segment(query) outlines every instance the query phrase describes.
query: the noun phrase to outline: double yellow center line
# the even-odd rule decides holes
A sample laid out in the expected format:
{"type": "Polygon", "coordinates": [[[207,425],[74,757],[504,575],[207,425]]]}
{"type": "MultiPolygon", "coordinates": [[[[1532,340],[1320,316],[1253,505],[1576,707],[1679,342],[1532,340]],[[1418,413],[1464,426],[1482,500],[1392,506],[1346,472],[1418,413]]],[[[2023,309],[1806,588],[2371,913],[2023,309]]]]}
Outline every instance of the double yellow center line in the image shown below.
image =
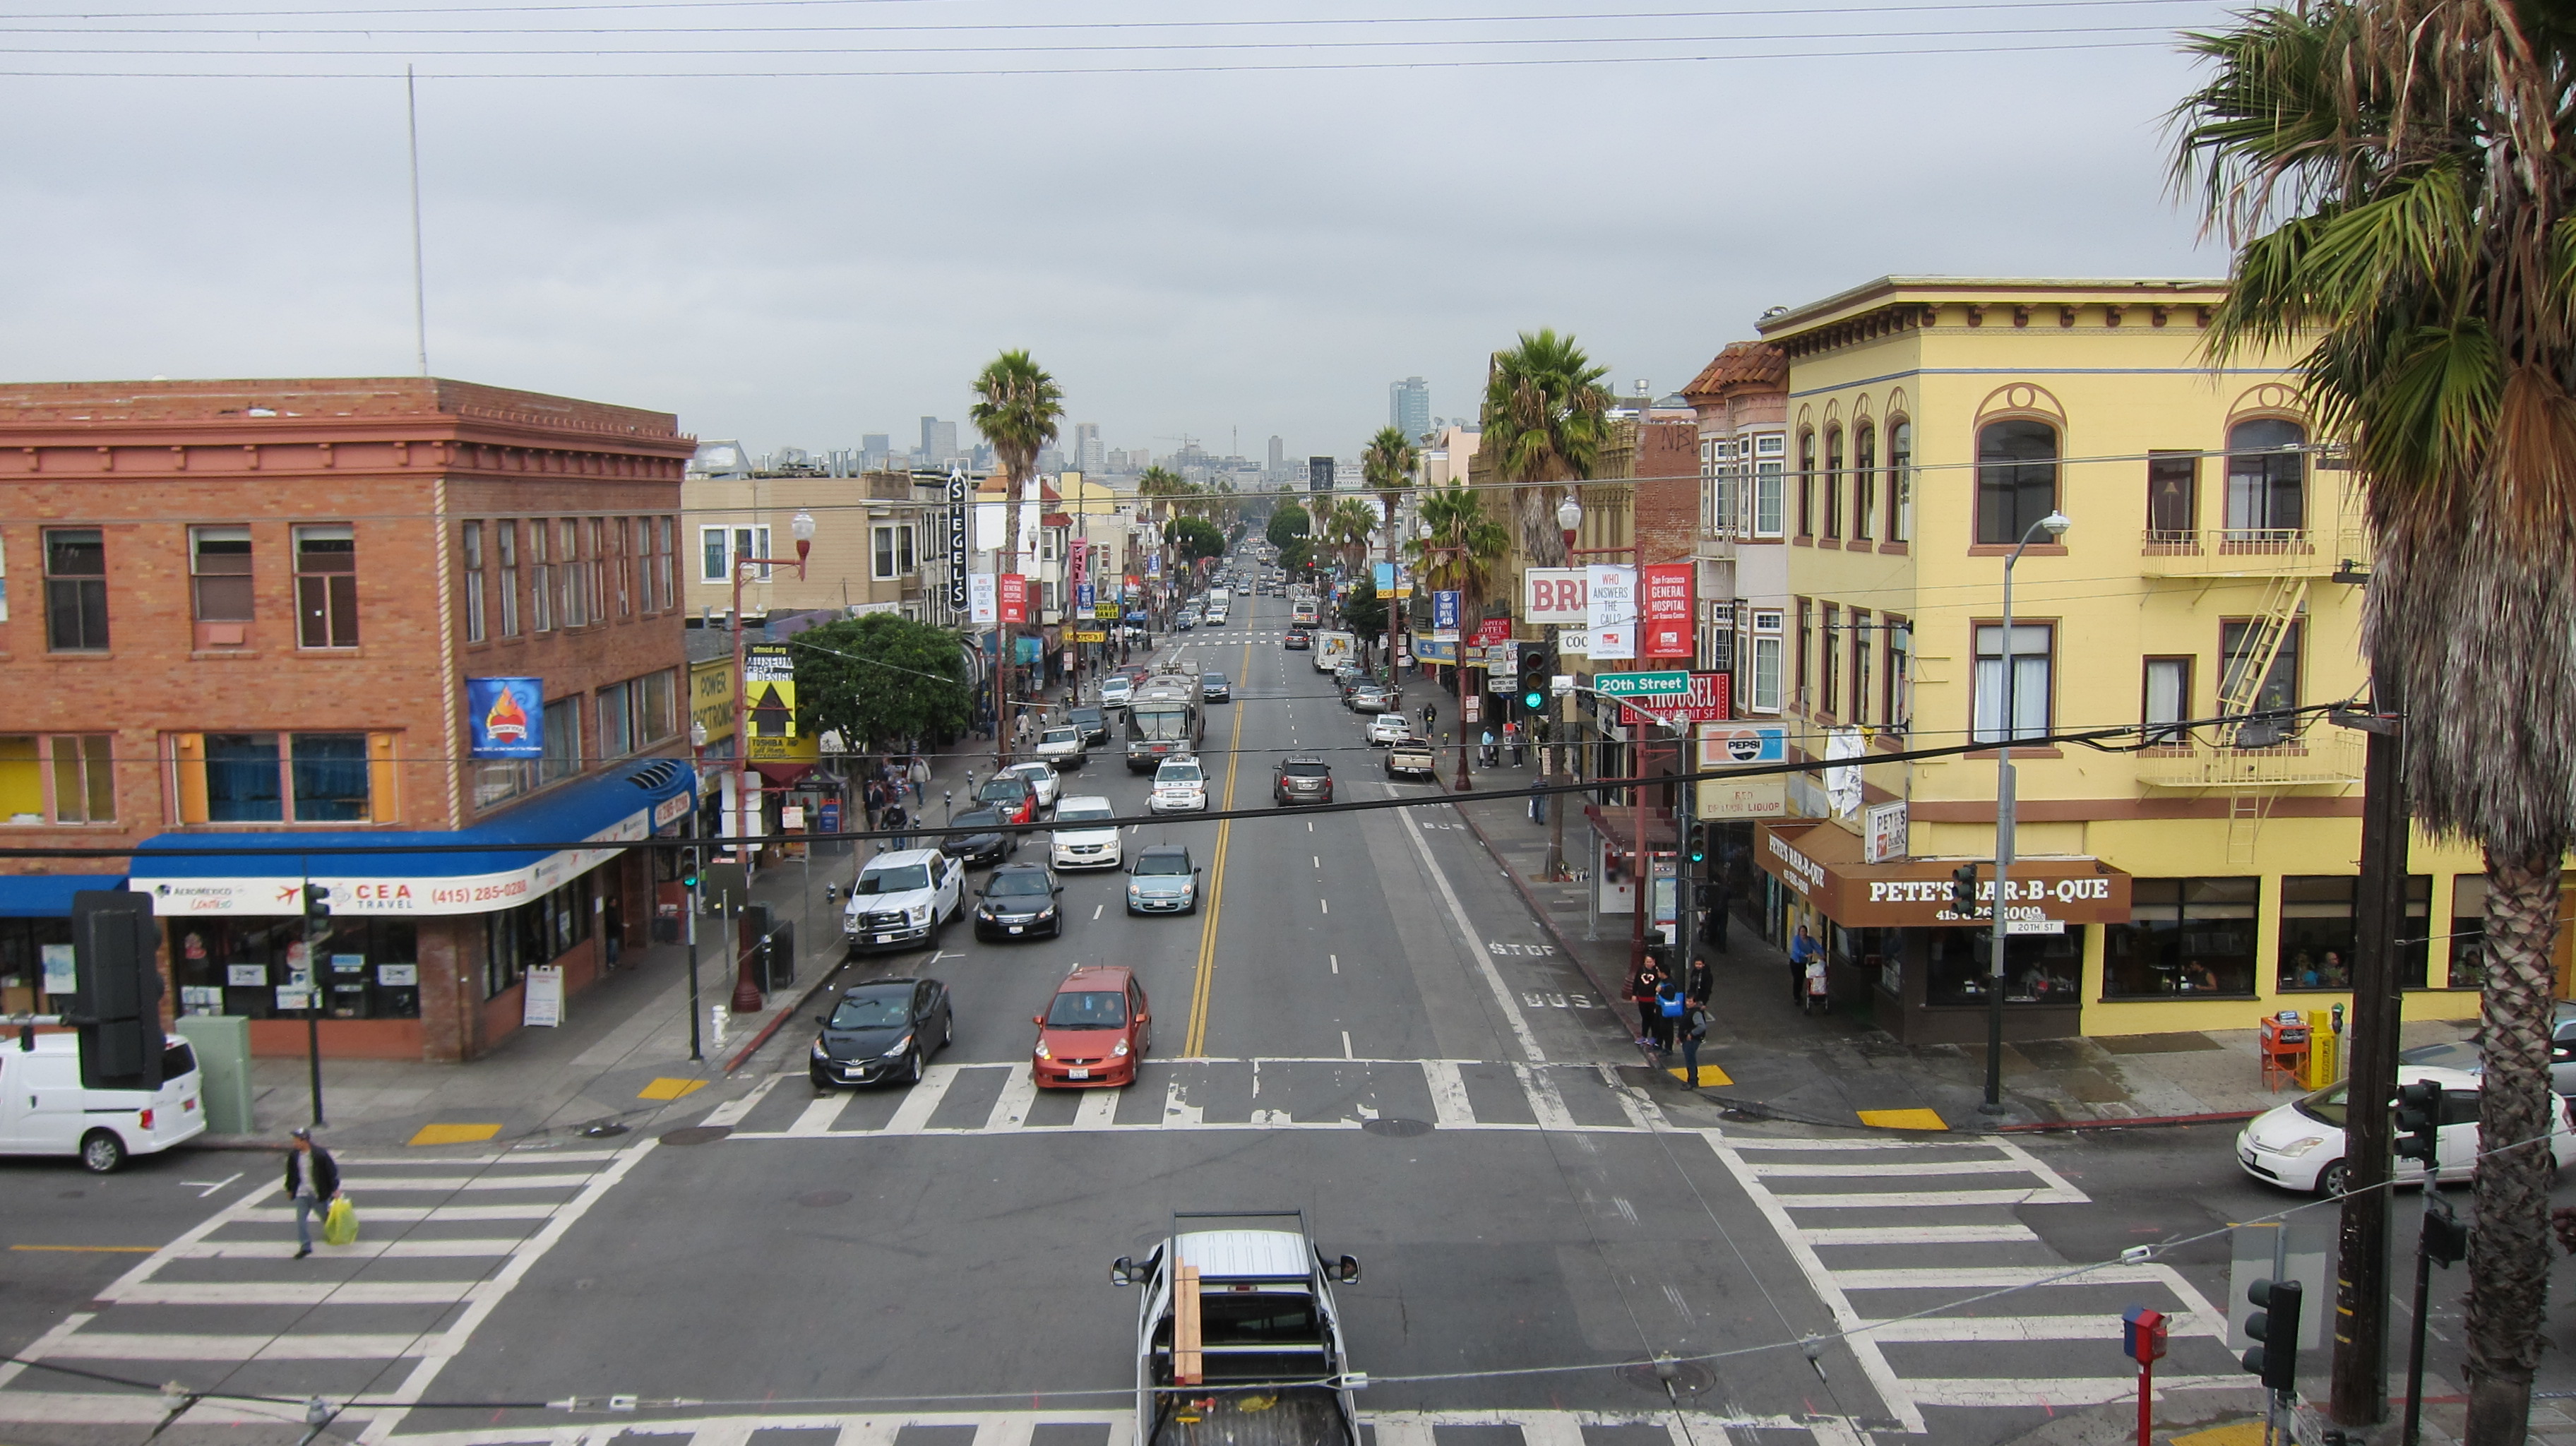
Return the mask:
{"type": "MultiPolygon", "coordinates": [[[[1205,916],[1193,990],[1190,1019],[1183,1046],[1183,1057],[1202,1057],[1204,1053],[1231,826],[1231,819],[1220,822],[1206,888],[1201,892],[1205,916]]],[[[1234,715],[1222,807],[1227,812],[1233,811],[1245,705],[1238,700],[1229,706],[1234,715]]],[[[1252,640],[1247,636],[1237,678],[1248,686],[1252,648],[1252,640]]]]}

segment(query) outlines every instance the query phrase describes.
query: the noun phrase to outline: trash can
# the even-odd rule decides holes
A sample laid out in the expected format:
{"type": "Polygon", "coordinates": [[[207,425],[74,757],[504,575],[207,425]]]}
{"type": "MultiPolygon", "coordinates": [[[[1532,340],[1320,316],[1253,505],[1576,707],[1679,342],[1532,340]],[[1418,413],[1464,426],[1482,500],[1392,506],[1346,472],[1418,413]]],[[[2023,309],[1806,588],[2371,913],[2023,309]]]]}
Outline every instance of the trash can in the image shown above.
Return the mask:
{"type": "Polygon", "coordinates": [[[768,940],[764,992],[775,993],[793,986],[796,976],[796,945],[793,922],[783,920],[773,925],[768,940]]]}
{"type": "Polygon", "coordinates": [[[255,1133],[247,1017],[187,1014],[176,1021],[176,1033],[187,1040],[197,1060],[201,1081],[201,1103],[209,1133],[241,1135],[255,1133]]]}

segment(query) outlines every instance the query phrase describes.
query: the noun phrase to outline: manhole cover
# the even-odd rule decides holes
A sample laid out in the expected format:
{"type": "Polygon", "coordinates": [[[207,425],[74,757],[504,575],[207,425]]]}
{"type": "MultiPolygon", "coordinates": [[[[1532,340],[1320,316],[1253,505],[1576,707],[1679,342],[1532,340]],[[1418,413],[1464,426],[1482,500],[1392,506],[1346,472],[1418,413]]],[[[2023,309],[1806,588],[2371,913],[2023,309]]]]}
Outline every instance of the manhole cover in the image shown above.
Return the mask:
{"type": "Polygon", "coordinates": [[[690,1146],[713,1142],[727,1137],[732,1131],[731,1126],[695,1126],[671,1129],[657,1137],[662,1144],[677,1146],[690,1146]]]}
{"type": "MultiPolygon", "coordinates": [[[[1705,1365],[1697,1362],[1672,1362],[1666,1368],[1670,1374],[1670,1386],[1675,1397],[1687,1399],[1705,1392],[1714,1385],[1713,1372],[1705,1365]]],[[[1618,1375],[1623,1382],[1658,1396],[1665,1395],[1666,1381],[1658,1376],[1656,1363],[1651,1361],[1629,1363],[1619,1368],[1618,1375]]]]}
{"type": "Polygon", "coordinates": [[[847,1204],[852,1198],[851,1192],[835,1190],[820,1190],[806,1193],[795,1197],[795,1203],[803,1207],[824,1208],[847,1204]]]}
{"type": "Polygon", "coordinates": [[[628,1132],[629,1128],[626,1124],[610,1120],[603,1120],[581,1127],[580,1134],[589,1138],[607,1138],[620,1136],[628,1132]]]}
{"type": "Polygon", "coordinates": [[[1415,1119],[1396,1117],[1384,1117],[1364,1121],[1362,1125],[1364,1132],[1385,1137],[1413,1137],[1431,1133],[1435,1127],[1431,1122],[1415,1119]]]}

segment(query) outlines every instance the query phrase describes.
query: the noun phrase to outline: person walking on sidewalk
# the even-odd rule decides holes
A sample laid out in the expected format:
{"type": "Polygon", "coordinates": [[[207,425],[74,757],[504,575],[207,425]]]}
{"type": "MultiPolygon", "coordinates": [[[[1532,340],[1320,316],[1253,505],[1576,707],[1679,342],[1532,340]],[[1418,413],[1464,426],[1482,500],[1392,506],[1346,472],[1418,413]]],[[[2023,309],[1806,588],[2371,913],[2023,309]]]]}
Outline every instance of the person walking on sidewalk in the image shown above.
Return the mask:
{"type": "Polygon", "coordinates": [[[873,832],[879,827],[879,820],[886,803],[884,786],[880,779],[871,778],[866,782],[863,794],[863,808],[867,831],[873,832]]]}
{"type": "Polygon", "coordinates": [[[1695,995],[1688,999],[1680,1028],[1685,1081],[1694,1090],[1700,1086],[1699,1051],[1714,1021],[1706,1007],[1706,995],[1695,995]]]}
{"type": "Polygon", "coordinates": [[[292,1146],[285,1156],[284,1188],[294,1206],[299,1247],[294,1258],[300,1259],[312,1255],[311,1218],[326,1212],[330,1202],[338,1198],[341,1190],[340,1172],[331,1154],[314,1143],[308,1128],[298,1127],[290,1131],[292,1146]]]}
{"type": "Polygon", "coordinates": [[[1828,991],[1829,986],[1827,960],[1820,949],[1810,957],[1804,971],[1802,1012],[1809,1012],[1811,1008],[1830,1010],[1828,991]]]}
{"type": "Polygon", "coordinates": [[[1542,824],[1546,822],[1549,796],[1544,790],[1548,783],[1547,777],[1543,774],[1533,779],[1528,809],[1529,820],[1534,823],[1542,824]]]}
{"type": "Polygon", "coordinates": [[[1790,985],[1793,1005],[1803,1008],[1807,988],[1806,979],[1808,962],[1821,956],[1821,950],[1805,925],[1801,923],[1795,930],[1788,952],[1790,967],[1790,985]]]}
{"type": "Polygon", "coordinates": [[[914,800],[915,811],[919,811],[926,803],[926,788],[931,779],[931,767],[920,753],[914,752],[909,765],[908,774],[914,800]]]}
{"type": "Polygon", "coordinates": [[[1640,1048],[1653,1045],[1659,1014],[1656,990],[1664,978],[1650,956],[1628,982],[1628,994],[1637,1011],[1638,1027],[1635,1042],[1640,1048]]]}

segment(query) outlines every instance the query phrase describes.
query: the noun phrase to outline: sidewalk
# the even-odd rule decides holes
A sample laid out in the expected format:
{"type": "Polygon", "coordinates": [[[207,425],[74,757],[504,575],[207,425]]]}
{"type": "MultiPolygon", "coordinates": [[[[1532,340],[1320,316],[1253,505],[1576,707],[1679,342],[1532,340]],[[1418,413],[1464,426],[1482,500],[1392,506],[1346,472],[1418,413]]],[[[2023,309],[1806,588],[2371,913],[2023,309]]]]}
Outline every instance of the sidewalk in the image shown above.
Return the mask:
{"type": "MultiPolygon", "coordinates": [[[[1844,1002],[1820,1017],[1799,1011],[1785,954],[1745,928],[1740,918],[1730,922],[1726,952],[1693,944],[1713,972],[1717,1026],[1701,1052],[1702,1092],[1716,1102],[1760,1116],[1821,1125],[1970,1130],[1996,1127],[1979,1113],[1986,1065],[1984,1045],[1904,1045],[1871,1024],[1865,1006],[1844,1002]]],[[[2254,1030],[2179,1032],[2006,1044],[2003,1057],[2004,1128],[2251,1114],[2288,1101],[2291,1090],[2267,1091],[2261,1083],[2254,1030]]],[[[1553,883],[1544,878],[1550,826],[1529,821],[1526,797],[1462,803],[1460,812],[1560,948],[1578,962],[1602,996],[1628,1012],[1621,987],[1628,971],[1631,920],[1627,914],[1601,916],[1595,929],[1585,883],[1553,883]]],[[[1536,778],[1534,749],[1530,764],[1477,772],[1478,792],[1526,790],[1536,778]]],[[[1565,852],[1581,859],[1589,843],[1579,795],[1552,796],[1551,808],[1567,807],[1565,852]]],[[[2463,1038],[2471,1025],[2423,1020],[2403,1027],[2406,1046],[2463,1038]]],[[[1678,1089],[1680,1057],[1658,1060],[1668,1068],[1678,1089]]]]}
{"type": "MultiPolygon", "coordinates": [[[[567,1000],[562,1026],[521,1029],[470,1063],[327,1059],[322,1063],[325,1142],[337,1148],[381,1149],[431,1145],[538,1148],[602,1134],[641,1132],[703,1110],[727,1093],[728,1070],[746,1067],[752,1042],[775,1030],[758,1052],[770,1065],[805,1046],[793,1022],[844,959],[839,921],[822,893],[827,882],[846,886],[863,845],[821,845],[804,861],[769,867],[753,880],[752,896],[794,927],[797,958],[793,986],[768,996],[760,1013],[729,1017],[721,1046],[711,1030],[710,1007],[729,1004],[737,971],[721,918],[700,918],[697,1021],[703,1059],[691,1061],[688,950],[683,943],[632,948],[595,986],[567,1000]]],[[[283,1148],[287,1130],[312,1119],[307,1060],[266,1056],[253,1062],[255,1132],[199,1136],[192,1148],[283,1148]]],[[[979,782],[993,772],[992,744],[968,739],[933,759],[925,815],[942,819],[944,789],[962,810],[969,804],[968,770],[979,782]]]]}

